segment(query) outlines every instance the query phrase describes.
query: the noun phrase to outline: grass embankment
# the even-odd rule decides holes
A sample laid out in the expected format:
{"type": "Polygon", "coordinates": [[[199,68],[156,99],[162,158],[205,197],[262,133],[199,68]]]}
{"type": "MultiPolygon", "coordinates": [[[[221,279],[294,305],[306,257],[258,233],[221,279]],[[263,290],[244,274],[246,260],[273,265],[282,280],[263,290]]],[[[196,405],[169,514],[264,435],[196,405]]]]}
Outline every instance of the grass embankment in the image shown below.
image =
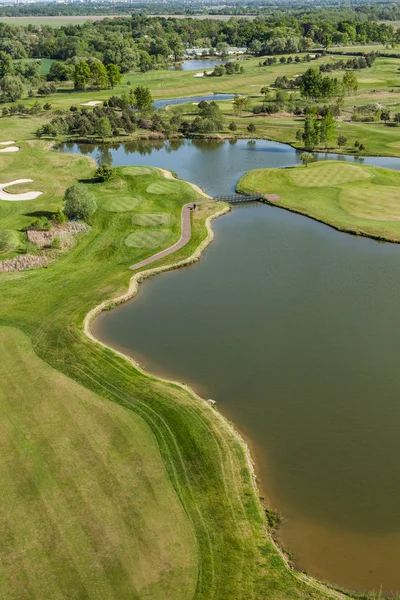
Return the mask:
{"type": "Polygon", "coordinates": [[[264,194],[278,194],[280,199],[270,203],[306,215],[330,225],[339,230],[359,235],[364,235],[394,242],[400,242],[400,208],[398,200],[400,185],[400,173],[391,170],[368,166],[329,161],[311,164],[307,167],[297,167],[285,169],[262,169],[249,172],[239,182],[237,188],[240,192],[249,193],[260,192],[264,194]]]}
{"type": "MultiPolygon", "coordinates": [[[[36,202],[0,202],[2,216],[11,232],[26,223],[29,214],[60,208],[62,188],[79,178],[86,181],[99,206],[90,232],[80,236],[75,247],[44,269],[0,275],[0,358],[3,456],[7,457],[0,471],[4,518],[0,521],[3,561],[0,596],[17,600],[47,598],[134,599],[194,598],[203,600],[265,598],[273,600],[337,598],[336,593],[308,584],[288,568],[265,532],[265,517],[254,488],[245,452],[239,438],[214,409],[177,385],[162,382],[137,370],[130,362],[87,338],[83,332],[83,317],[95,306],[126,291],[131,274],[129,266],[161,249],[155,231],[163,231],[162,248],[179,239],[181,205],[200,197],[185,181],[167,181],[157,169],[118,168],[114,179],[107,184],[91,183],[91,161],[63,154],[53,154],[37,143],[8,158],[0,173],[1,180],[32,174],[33,186],[45,192],[36,202]],[[141,230],[140,239],[131,236],[141,230]]],[[[167,265],[190,256],[206,236],[205,219],[221,207],[205,203],[192,216],[192,239],[186,247],[153,266],[167,265]]]]}

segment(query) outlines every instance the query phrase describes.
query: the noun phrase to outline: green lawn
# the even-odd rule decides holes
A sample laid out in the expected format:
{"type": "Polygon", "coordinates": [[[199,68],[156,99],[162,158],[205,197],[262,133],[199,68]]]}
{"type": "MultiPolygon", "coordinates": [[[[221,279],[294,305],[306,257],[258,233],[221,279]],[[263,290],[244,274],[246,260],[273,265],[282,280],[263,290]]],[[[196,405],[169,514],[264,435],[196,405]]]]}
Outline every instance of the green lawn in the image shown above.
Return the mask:
{"type": "Polygon", "coordinates": [[[15,328],[0,327],[0,401],[1,427],[0,500],[2,508],[0,523],[2,576],[0,582],[1,598],[54,598],[135,598],[167,598],[184,599],[191,595],[196,588],[197,568],[194,531],[168,476],[153,432],[135,412],[98,396],[51,367],[37,356],[28,337],[15,328]]]}
{"type": "Polygon", "coordinates": [[[400,206],[399,202],[400,172],[362,165],[326,161],[319,163],[313,163],[306,167],[299,167],[284,169],[262,169],[249,172],[238,182],[237,190],[249,194],[256,192],[279,195],[280,199],[271,201],[272,204],[301,213],[328,224],[340,230],[359,235],[363,235],[400,243],[400,206]]]}

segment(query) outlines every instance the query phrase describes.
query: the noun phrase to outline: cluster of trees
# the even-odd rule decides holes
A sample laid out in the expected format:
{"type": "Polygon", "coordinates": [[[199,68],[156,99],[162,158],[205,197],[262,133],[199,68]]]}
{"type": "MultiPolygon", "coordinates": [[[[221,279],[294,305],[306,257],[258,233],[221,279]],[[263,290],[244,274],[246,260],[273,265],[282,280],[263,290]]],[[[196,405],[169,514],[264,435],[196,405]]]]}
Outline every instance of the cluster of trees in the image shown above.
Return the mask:
{"type": "Polygon", "coordinates": [[[88,59],[77,62],[74,67],[73,79],[75,90],[84,90],[88,87],[92,87],[98,89],[113,88],[119,84],[122,78],[121,72],[118,66],[115,64],[110,63],[105,66],[101,61],[88,59]]]}
{"type": "Polygon", "coordinates": [[[367,68],[372,66],[376,58],[377,54],[375,53],[366,53],[365,55],[348,59],[347,61],[341,60],[334,62],[319,65],[319,68],[322,73],[329,72],[336,70],[357,70],[367,68]]]}
{"type": "Polygon", "coordinates": [[[327,110],[325,115],[321,118],[319,118],[315,107],[313,107],[308,110],[305,118],[303,131],[298,130],[296,134],[296,140],[302,140],[306,149],[312,149],[333,139],[337,125],[331,110],[327,110]]]}
{"type": "Polygon", "coordinates": [[[24,92],[26,86],[37,86],[41,80],[40,70],[41,66],[40,61],[13,61],[10,54],[3,50],[0,50],[0,102],[13,102],[21,98],[24,92]]]}
{"type": "Polygon", "coordinates": [[[346,71],[342,80],[328,76],[324,76],[319,69],[310,68],[301,76],[300,87],[301,95],[305,98],[315,100],[322,98],[327,98],[340,97],[346,92],[355,92],[358,88],[358,81],[354,71],[346,71]]]}
{"type": "MultiPolygon", "coordinates": [[[[244,72],[244,67],[238,62],[229,61],[224,64],[216,65],[210,76],[222,76],[226,74],[229,75],[236,74],[244,72]]],[[[206,71],[205,70],[205,75],[208,75],[206,71]]]]}
{"type": "MultiPolygon", "coordinates": [[[[375,42],[386,43],[397,43],[400,39],[400,30],[395,31],[391,25],[369,21],[359,21],[354,11],[345,19],[337,21],[311,18],[313,11],[296,16],[293,12],[271,11],[271,14],[258,17],[253,20],[241,19],[226,21],[152,17],[136,14],[132,17],[122,17],[55,28],[48,26],[29,24],[27,28],[0,22],[0,50],[14,60],[29,58],[49,58],[61,61],[87,58],[96,59],[106,66],[110,64],[117,65],[122,73],[135,69],[145,71],[165,65],[182,57],[185,47],[200,46],[210,48],[220,48],[224,46],[245,46],[256,55],[292,54],[323,45],[326,49],[333,44],[346,44],[375,42]]],[[[71,69],[63,74],[57,73],[58,80],[70,79],[71,69]]]]}
{"type": "Polygon", "coordinates": [[[46,102],[43,106],[36,100],[33,105],[27,108],[23,103],[13,104],[8,108],[4,106],[1,113],[3,117],[18,115],[36,115],[41,114],[42,110],[47,111],[51,110],[51,104],[46,102]]]}

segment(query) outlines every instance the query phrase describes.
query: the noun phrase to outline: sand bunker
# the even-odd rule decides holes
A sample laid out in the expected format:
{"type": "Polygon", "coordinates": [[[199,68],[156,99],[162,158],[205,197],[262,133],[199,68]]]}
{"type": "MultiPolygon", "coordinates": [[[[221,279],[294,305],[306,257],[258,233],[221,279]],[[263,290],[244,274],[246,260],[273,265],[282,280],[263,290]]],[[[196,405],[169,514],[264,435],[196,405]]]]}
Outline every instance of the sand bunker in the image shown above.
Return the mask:
{"type": "Polygon", "coordinates": [[[19,151],[20,148],[16,146],[12,146],[12,144],[16,144],[14,140],[8,140],[10,141],[0,142],[0,146],[7,146],[9,147],[0,149],[0,153],[12,152],[16,152],[19,151]]]}
{"type": "Polygon", "coordinates": [[[103,103],[101,102],[103,101],[90,101],[88,102],[80,104],[83,106],[95,106],[103,103]]]}
{"type": "Polygon", "coordinates": [[[18,179],[20,180],[15,180],[11,182],[0,184],[0,200],[13,201],[23,201],[34,200],[43,193],[41,192],[35,191],[18,194],[11,194],[3,190],[7,188],[13,185],[15,185],[34,182],[30,179],[18,179]]]}
{"type": "Polygon", "coordinates": [[[20,148],[16,146],[8,146],[10,147],[0,149],[0,153],[3,153],[16,152],[20,150],[20,148]]]}

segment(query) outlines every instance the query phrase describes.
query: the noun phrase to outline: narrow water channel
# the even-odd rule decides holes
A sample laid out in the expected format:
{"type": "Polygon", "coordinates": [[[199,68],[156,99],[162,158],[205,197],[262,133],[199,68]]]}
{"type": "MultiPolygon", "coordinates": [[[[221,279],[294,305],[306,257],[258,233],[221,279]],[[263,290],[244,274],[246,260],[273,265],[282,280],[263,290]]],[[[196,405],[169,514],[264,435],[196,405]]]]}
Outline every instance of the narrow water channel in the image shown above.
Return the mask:
{"type": "MultiPolygon", "coordinates": [[[[281,544],[293,552],[298,566],[318,578],[353,590],[381,589],[388,594],[400,589],[399,557],[400,553],[400,368],[400,246],[344,235],[309,219],[266,205],[250,204],[236,208],[213,224],[215,239],[199,263],[190,268],[163,274],[144,283],[136,299],[98,317],[93,327],[97,337],[137,358],[147,370],[191,384],[202,395],[216,400],[221,411],[231,419],[250,441],[263,493],[286,517],[280,532],[281,544]]],[[[65,147],[66,151],[82,152],[116,164],[147,164],[169,168],[214,194],[232,191],[240,175],[251,168],[295,165],[300,159],[290,146],[258,141],[255,146],[244,143],[185,143],[173,149],[167,145],[111,148],[65,147]]],[[[370,159],[364,162],[400,169],[400,159],[370,159]]]]}

